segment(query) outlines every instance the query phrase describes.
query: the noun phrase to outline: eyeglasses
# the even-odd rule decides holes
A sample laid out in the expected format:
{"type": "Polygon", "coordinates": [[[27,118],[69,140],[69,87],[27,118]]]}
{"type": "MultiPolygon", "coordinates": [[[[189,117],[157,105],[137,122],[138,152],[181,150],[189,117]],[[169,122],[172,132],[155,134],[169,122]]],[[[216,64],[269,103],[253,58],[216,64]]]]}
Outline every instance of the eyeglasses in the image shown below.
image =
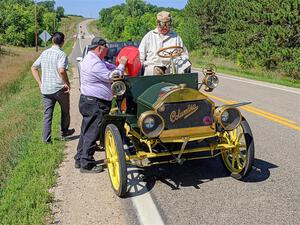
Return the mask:
{"type": "Polygon", "coordinates": [[[157,22],[159,27],[171,27],[172,24],[171,21],[166,22],[158,21],[157,22]]]}

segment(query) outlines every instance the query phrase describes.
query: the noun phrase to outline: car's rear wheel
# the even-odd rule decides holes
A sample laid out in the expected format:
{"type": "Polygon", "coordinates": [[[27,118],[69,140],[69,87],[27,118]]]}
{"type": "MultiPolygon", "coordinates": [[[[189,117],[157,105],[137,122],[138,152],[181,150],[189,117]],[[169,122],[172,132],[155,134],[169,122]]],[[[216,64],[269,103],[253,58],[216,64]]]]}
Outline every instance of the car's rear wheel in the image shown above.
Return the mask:
{"type": "Polygon", "coordinates": [[[254,159],[254,141],[252,133],[249,125],[247,121],[243,118],[240,125],[235,129],[231,131],[226,131],[224,134],[225,140],[230,144],[235,145],[235,147],[230,149],[224,150],[221,151],[221,156],[223,164],[226,170],[230,175],[236,179],[240,180],[247,176],[251,170],[254,159]]]}
{"type": "Polygon", "coordinates": [[[113,124],[108,124],[105,130],[105,152],[107,160],[107,166],[113,190],[120,197],[121,197],[125,196],[127,189],[127,169],[124,150],[123,149],[123,144],[121,136],[119,131],[117,127],[113,124]]]}

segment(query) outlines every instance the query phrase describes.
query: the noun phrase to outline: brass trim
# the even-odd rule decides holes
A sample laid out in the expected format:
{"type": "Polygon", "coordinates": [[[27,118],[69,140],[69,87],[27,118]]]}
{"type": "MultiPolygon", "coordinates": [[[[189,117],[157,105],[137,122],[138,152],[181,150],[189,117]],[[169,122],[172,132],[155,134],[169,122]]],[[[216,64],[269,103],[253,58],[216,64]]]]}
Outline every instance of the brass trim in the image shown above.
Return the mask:
{"type": "Polygon", "coordinates": [[[163,103],[168,96],[178,91],[179,90],[185,89],[184,88],[178,85],[176,85],[176,87],[170,91],[166,93],[166,94],[161,97],[160,96],[154,104],[153,103],[153,108],[156,109],[160,107],[161,103],[163,103]]]}
{"type": "MultiPolygon", "coordinates": [[[[215,133],[210,133],[212,134],[201,134],[201,136],[198,135],[200,134],[188,136],[189,137],[189,141],[196,141],[200,142],[207,138],[215,137],[216,136],[215,133]]],[[[184,142],[183,137],[167,137],[165,138],[160,138],[160,141],[164,143],[182,143],[184,142]]]]}
{"type": "Polygon", "coordinates": [[[189,128],[182,128],[178,129],[166,130],[162,131],[159,137],[161,140],[165,140],[170,138],[175,139],[182,139],[182,137],[188,137],[186,136],[193,138],[202,139],[203,136],[208,136],[213,135],[213,137],[216,133],[214,124],[212,124],[212,126],[195,127],[189,128]]]}
{"type": "Polygon", "coordinates": [[[228,131],[229,130],[233,130],[240,125],[242,118],[242,117],[241,113],[239,109],[235,107],[222,106],[220,107],[215,110],[215,114],[214,117],[217,122],[224,128],[224,130],[228,131]],[[228,110],[229,109],[234,109],[238,111],[239,117],[239,121],[235,127],[231,129],[226,129],[226,128],[223,124],[221,118],[222,115],[224,111],[228,110]]]}
{"type": "Polygon", "coordinates": [[[111,86],[111,89],[113,93],[113,95],[117,96],[121,96],[124,95],[125,91],[126,93],[126,87],[125,83],[121,80],[116,80],[118,81],[114,81],[111,86]],[[121,92],[115,93],[114,91],[114,87],[117,85],[121,85],[122,87],[122,88],[121,92]]]}
{"type": "Polygon", "coordinates": [[[216,88],[218,86],[219,82],[219,81],[218,77],[214,74],[210,75],[206,75],[203,79],[202,83],[204,83],[207,88],[212,89],[216,88]],[[215,86],[216,87],[212,87],[208,85],[208,79],[211,77],[215,77],[217,80],[217,82],[215,86]]]}
{"type": "Polygon", "coordinates": [[[124,129],[126,133],[126,135],[127,137],[132,129],[128,123],[126,121],[124,124],[124,129]]]}
{"type": "MultiPolygon", "coordinates": [[[[138,164],[139,167],[148,167],[153,165],[157,165],[173,163],[179,163],[174,159],[172,160],[168,160],[157,162],[149,162],[145,165],[141,164],[142,163],[138,164]]],[[[203,159],[207,159],[214,158],[221,154],[220,152],[218,153],[217,153],[211,156],[194,157],[190,157],[185,159],[186,161],[184,162],[189,161],[203,159]]],[[[137,164],[138,163],[135,163],[127,160],[129,160],[128,156],[126,159],[127,161],[126,163],[130,165],[137,166],[137,164]]]]}
{"type": "MultiPolygon", "coordinates": [[[[205,95],[197,90],[190,88],[183,88],[185,87],[178,86],[178,88],[174,88],[174,89],[167,93],[163,96],[158,98],[156,102],[153,105],[154,110],[157,111],[157,110],[162,104],[170,102],[182,102],[191,101],[204,100],[208,100],[213,106],[215,105],[211,103],[213,102],[205,95]],[[186,98],[181,100],[178,96],[174,96],[172,95],[176,95],[176,92],[185,91],[186,91],[189,93],[186,93],[185,97],[186,98]]],[[[179,93],[177,94],[179,95],[181,94],[179,93]]]]}
{"type": "Polygon", "coordinates": [[[138,126],[142,132],[146,137],[151,138],[158,137],[164,129],[165,127],[165,122],[164,120],[157,112],[153,111],[145,111],[147,112],[143,112],[138,119],[137,123],[138,125],[138,126]],[[143,126],[142,126],[144,119],[148,116],[150,115],[155,115],[157,116],[161,119],[162,123],[162,127],[160,131],[157,135],[153,136],[152,136],[148,134],[143,130],[143,126]]]}
{"type": "MultiPolygon", "coordinates": [[[[175,150],[177,151],[172,151],[172,153],[168,152],[160,152],[158,153],[152,152],[138,151],[137,154],[133,155],[128,155],[126,158],[126,160],[135,160],[147,158],[154,158],[158,157],[167,156],[178,155],[180,152],[180,150],[175,150]]],[[[234,145],[224,144],[219,144],[216,146],[212,149],[212,148],[208,146],[206,147],[202,147],[191,149],[185,149],[188,151],[183,152],[182,156],[183,155],[191,153],[203,152],[207,152],[221,150],[231,149],[235,147],[234,145]]]]}
{"type": "Polygon", "coordinates": [[[215,75],[217,70],[216,64],[215,66],[213,63],[208,63],[210,64],[206,64],[202,69],[202,72],[204,76],[211,75],[215,75]]]}

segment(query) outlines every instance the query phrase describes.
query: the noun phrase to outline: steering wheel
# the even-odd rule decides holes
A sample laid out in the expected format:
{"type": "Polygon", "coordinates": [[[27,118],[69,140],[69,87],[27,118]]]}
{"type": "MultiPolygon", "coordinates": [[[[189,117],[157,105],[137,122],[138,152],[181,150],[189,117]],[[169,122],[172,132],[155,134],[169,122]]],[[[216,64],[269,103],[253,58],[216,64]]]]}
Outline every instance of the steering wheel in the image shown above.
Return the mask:
{"type": "Polygon", "coordinates": [[[157,55],[160,57],[165,58],[172,58],[178,56],[180,56],[184,50],[183,47],[179,46],[171,46],[167,47],[161,48],[157,51],[157,55]]]}

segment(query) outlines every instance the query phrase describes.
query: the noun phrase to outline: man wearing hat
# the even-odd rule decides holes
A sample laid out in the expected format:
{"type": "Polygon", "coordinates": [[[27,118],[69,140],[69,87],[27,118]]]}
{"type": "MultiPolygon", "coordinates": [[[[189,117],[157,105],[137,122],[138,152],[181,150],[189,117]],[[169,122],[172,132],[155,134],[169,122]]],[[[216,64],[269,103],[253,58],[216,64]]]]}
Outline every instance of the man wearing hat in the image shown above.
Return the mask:
{"type": "Polygon", "coordinates": [[[111,106],[111,102],[113,97],[111,89],[112,78],[117,75],[122,75],[124,68],[127,63],[127,58],[123,56],[120,59],[120,63],[116,69],[114,65],[104,61],[104,57],[107,55],[108,49],[106,41],[102,38],[94,37],[90,46],[90,50],[81,62],[80,75],[81,87],[80,85],[81,94],[79,104],[79,110],[83,117],[81,127],[81,132],[79,142],[77,148],[77,153],[74,158],[75,160],[75,167],[80,169],[81,172],[94,173],[102,172],[103,168],[99,165],[97,165],[93,157],[95,151],[96,141],[98,140],[100,129],[99,129],[104,115],[109,113],[111,106]]]}
{"type": "Polygon", "coordinates": [[[183,73],[185,69],[191,66],[191,65],[188,59],[188,52],[182,41],[181,37],[175,32],[171,30],[172,20],[171,14],[166,11],[162,11],[157,14],[157,27],[146,34],[143,38],[139,46],[140,56],[141,62],[144,66],[145,70],[143,75],[157,75],[164,74],[169,72],[170,58],[162,58],[157,55],[158,50],[162,48],[173,46],[179,46],[184,48],[184,52],[181,54],[180,59],[176,62],[180,62],[180,66],[178,63],[178,72],[183,73]]]}

